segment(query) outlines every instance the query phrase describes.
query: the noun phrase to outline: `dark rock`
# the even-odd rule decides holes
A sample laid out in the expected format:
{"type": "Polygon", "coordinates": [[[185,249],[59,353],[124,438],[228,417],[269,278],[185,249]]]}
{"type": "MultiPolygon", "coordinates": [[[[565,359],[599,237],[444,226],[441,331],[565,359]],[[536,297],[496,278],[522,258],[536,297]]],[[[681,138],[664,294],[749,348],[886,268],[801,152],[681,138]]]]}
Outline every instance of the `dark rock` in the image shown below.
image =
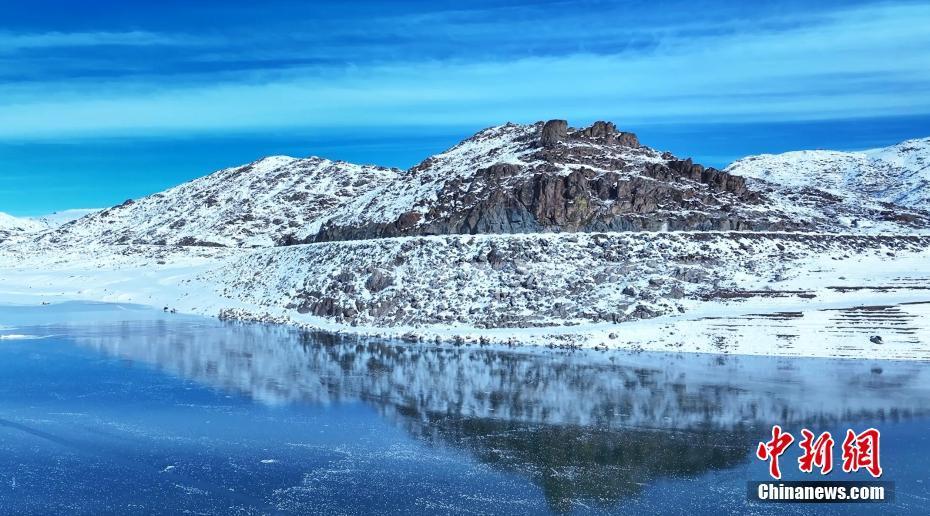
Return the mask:
{"type": "Polygon", "coordinates": [[[605,139],[624,147],[629,147],[638,148],[641,146],[636,134],[629,132],[619,132],[613,122],[597,121],[589,127],[575,132],[570,135],[574,138],[584,138],[605,139]]]}
{"type": "Polygon", "coordinates": [[[611,137],[618,133],[616,127],[612,122],[598,121],[589,127],[571,134],[575,137],[600,138],[611,137]]]}
{"type": "MultiPolygon", "coordinates": [[[[744,178],[665,154],[661,162],[647,161],[634,167],[620,159],[604,155],[604,147],[641,147],[633,133],[619,133],[612,123],[602,121],[568,135],[566,120],[549,120],[540,129],[539,144],[527,141],[531,154],[527,164],[496,163],[453,178],[446,182],[426,208],[407,212],[392,222],[368,222],[358,226],[343,226],[327,222],[313,241],[349,240],[420,235],[562,232],[685,231],[781,231],[810,228],[798,221],[759,216],[756,207],[764,209],[765,197],[748,187],[744,178]],[[596,139],[597,146],[572,146],[556,145],[567,139],[596,139]]],[[[410,171],[419,174],[428,173],[433,162],[428,159],[410,171]]]]}
{"type": "Polygon", "coordinates": [[[544,125],[541,132],[540,143],[543,147],[552,147],[561,142],[567,137],[567,131],[568,125],[566,120],[549,120],[544,125]]]}
{"type": "Polygon", "coordinates": [[[379,269],[375,269],[366,282],[365,287],[372,292],[379,292],[393,285],[393,278],[379,269]]]}
{"type": "Polygon", "coordinates": [[[503,263],[505,258],[503,253],[502,253],[495,247],[488,253],[487,257],[487,261],[493,266],[498,267],[503,263]]]}
{"type": "Polygon", "coordinates": [[[224,245],[219,243],[207,241],[203,241],[191,236],[186,236],[177,241],[176,245],[185,247],[189,246],[212,247],[225,247],[224,245]]]}
{"type": "Polygon", "coordinates": [[[333,317],[337,315],[341,315],[342,311],[333,297],[324,297],[323,298],[313,303],[310,307],[310,312],[314,315],[322,317],[333,317]]]}
{"type": "Polygon", "coordinates": [[[336,275],[333,279],[339,282],[346,283],[353,282],[355,278],[354,274],[348,271],[342,271],[336,275]]]}
{"type": "Polygon", "coordinates": [[[622,146],[628,147],[639,148],[641,145],[635,133],[628,132],[622,132],[617,135],[617,143],[622,146]]]}

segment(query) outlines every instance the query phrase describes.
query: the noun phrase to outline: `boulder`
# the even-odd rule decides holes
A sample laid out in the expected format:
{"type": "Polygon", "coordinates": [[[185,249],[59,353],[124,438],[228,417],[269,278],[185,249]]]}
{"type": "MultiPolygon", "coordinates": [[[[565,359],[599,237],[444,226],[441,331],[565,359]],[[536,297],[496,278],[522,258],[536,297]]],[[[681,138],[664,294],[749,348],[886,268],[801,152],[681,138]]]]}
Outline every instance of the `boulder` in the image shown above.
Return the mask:
{"type": "Polygon", "coordinates": [[[379,292],[394,284],[393,283],[393,278],[379,269],[375,269],[371,274],[365,284],[365,287],[372,292],[379,292]]]}

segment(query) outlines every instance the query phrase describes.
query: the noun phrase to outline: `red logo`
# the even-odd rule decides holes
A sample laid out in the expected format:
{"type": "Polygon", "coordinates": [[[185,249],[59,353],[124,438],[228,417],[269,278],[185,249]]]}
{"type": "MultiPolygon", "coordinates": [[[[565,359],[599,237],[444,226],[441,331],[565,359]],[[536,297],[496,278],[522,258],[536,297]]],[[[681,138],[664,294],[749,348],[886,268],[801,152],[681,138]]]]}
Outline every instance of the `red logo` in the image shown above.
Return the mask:
{"type": "MultiPolygon", "coordinates": [[[[884,473],[880,463],[880,432],[876,429],[870,428],[856,435],[852,429],[848,429],[842,445],[842,468],[844,472],[849,473],[864,469],[877,479],[884,473]]],[[[816,466],[822,476],[831,472],[833,468],[833,450],[835,443],[830,432],[824,432],[815,438],[815,433],[805,428],[801,430],[803,438],[798,444],[803,453],[797,460],[800,471],[811,474],[816,466]]],[[[773,479],[781,479],[781,471],[779,465],[779,458],[795,440],[794,436],[788,432],[784,432],[779,425],[773,425],[772,430],[772,439],[766,442],[759,442],[756,451],[756,458],[769,461],[769,472],[773,479]]]]}
{"type": "Polygon", "coordinates": [[[825,475],[832,471],[833,465],[833,452],[834,440],[829,432],[823,432],[815,441],[813,432],[805,428],[801,431],[803,438],[798,445],[804,450],[804,454],[798,459],[799,469],[803,472],[812,473],[814,465],[820,468],[820,474],[825,475]]]}
{"type": "Polygon", "coordinates": [[[770,475],[776,479],[781,479],[781,474],[778,461],[780,456],[795,439],[790,433],[782,432],[780,426],[774,425],[772,429],[772,439],[766,443],[760,442],[758,445],[756,455],[760,460],[769,460],[770,475]]]}
{"type": "Polygon", "coordinates": [[[881,476],[883,471],[880,463],[879,450],[880,432],[876,429],[870,428],[857,435],[850,428],[843,443],[843,471],[848,473],[857,471],[861,468],[866,469],[873,477],[877,478],[881,476]]]}

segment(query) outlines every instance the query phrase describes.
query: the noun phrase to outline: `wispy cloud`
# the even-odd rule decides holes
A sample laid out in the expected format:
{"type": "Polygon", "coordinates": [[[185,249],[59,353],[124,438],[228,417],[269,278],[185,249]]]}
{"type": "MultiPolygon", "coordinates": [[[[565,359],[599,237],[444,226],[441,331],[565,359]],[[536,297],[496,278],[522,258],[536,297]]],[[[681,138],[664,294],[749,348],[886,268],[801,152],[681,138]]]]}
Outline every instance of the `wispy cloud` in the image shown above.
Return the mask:
{"type": "Polygon", "coordinates": [[[205,38],[181,34],[171,34],[140,31],[118,32],[34,32],[28,33],[4,32],[0,31],[0,53],[10,53],[30,49],[39,49],[108,46],[186,46],[205,43],[205,38]]]}
{"type": "MultiPolygon", "coordinates": [[[[775,16],[750,25],[731,22],[722,30],[689,35],[688,24],[613,34],[617,41],[648,41],[640,46],[563,47],[558,51],[502,54],[400,55],[371,62],[354,62],[348,58],[312,66],[298,63],[283,69],[218,74],[176,84],[163,78],[0,86],[0,138],[6,139],[108,134],[254,130],[266,128],[401,125],[480,125],[508,120],[529,121],[556,116],[584,119],[607,117],[631,124],[660,121],[711,120],[797,120],[930,113],[930,4],[888,3],[858,8],[819,12],[815,17],[775,16]]],[[[516,33],[530,29],[515,21],[516,33]]],[[[606,31],[607,23],[598,23],[596,29],[606,31]]],[[[576,28],[575,37],[583,37],[583,28],[576,28]]]]}

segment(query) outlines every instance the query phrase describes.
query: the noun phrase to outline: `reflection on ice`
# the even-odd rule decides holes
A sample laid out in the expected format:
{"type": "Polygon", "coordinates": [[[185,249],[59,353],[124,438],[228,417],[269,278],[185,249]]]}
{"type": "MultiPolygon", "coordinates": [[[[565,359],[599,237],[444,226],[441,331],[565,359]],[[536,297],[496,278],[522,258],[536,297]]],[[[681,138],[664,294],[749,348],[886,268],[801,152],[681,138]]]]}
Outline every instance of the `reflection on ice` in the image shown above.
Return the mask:
{"type": "Polygon", "coordinates": [[[565,512],[582,500],[610,508],[658,478],[690,476],[743,464],[762,427],[776,421],[787,426],[811,422],[819,427],[838,421],[886,421],[925,415],[930,407],[930,366],[916,362],[864,361],[582,351],[569,352],[480,347],[431,346],[303,333],[289,328],[178,317],[88,323],[78,319],[46,325],[43,331],[66,335],[80,345],[127,360],[151,364],[167,372],[228,392],[239,393],[265,404],[325,404],[362,400],[422,442],[461,449],[484,464],[529,478],[541,488],[551,509],[565,512]]]}
{"type": "Polygon", "coordinates": [[[925,413],[930,407],[930,368],[919,362],[855,361],[676,354],[659,354],[587,351],[547,352],[475,347],[436,347],[303,333],[284,327],[202,321],[183,323],[158,320],[92,327],[75,324],[65,329],[78,343],[121,358],[152,364],[169,372],[224,390],[239,392],[265,404],[316,403],[363,400],[380,407],[394,407],[413,412],[542,424],[675,429],[734,429],[776,419],[784,424],[858,418],[885,419],[925,413]]]}

